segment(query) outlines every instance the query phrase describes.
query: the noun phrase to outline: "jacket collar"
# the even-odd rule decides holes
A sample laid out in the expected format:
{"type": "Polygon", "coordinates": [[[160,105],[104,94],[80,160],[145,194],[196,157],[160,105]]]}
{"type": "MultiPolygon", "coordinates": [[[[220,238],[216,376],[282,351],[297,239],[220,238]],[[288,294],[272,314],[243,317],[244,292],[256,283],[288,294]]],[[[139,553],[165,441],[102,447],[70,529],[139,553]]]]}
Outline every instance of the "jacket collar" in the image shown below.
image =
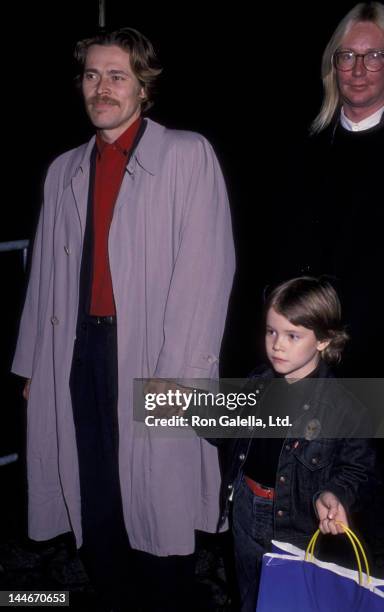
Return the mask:
{"type": "Polygon", "coordinates": [[[128,171],[130,171],[129,167],[132,162],[132,169],[133,167],[133,160],[136,160],[139,165],[146,171],[155,176],[159,168],[160,152],[161,147],[165,131],[165,128],[159,124],[149,119],[145,119],[145,130],[135,150],[132,155],[130,164],[128,164],[128,171]]]}
{"type": "MultiPolygon", "coordinates": [[[[146,171],[155,176],[159,167],[160,153],[163,137],[165,132],[165,128],[159,124],[147,118],[144,120],[145,126],[145,130],[136,147],[127,166],[128,172],[133,173],[135,165],[135,161],[146,171]]],[[[93,136],[89,142],[76,150],[77,155],[74,161],[72,179],[80,169],[84,174],[89,168],[91,153],[95,144],[95,136],[93,136]]]]}
{"type": "Polygon", "coordinates": [[[75,175],[79,169],[84,173],[89,167],[91,154],[95,145],[96,139],[94,135],[90,141],[79,148],[78,153],[79,154],[77,162],[77,168],[75,164],[75,175]]]}
{"type": "MultiPolygon", "coordinates": [[[[262,364],[256,368],[249,374],[249,378],[273,378],[277,377],[274,371],[270,365],[262,364]]],[[[329,366],[321,359],[316,370],[316,378],[333,378],[334,376],[329,366]]]]}

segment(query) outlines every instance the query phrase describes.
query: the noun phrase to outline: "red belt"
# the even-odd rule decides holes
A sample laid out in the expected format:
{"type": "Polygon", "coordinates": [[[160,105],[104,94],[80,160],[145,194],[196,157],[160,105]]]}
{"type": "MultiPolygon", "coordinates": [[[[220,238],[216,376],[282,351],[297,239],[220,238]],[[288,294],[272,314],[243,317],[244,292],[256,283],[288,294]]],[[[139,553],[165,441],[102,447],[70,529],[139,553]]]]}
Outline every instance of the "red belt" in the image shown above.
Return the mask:
{"type": "Polygon", "coordinates": [[[272,488],[264,487],[250,478],[246,476],[244,476],[245,481],[248,486],[255,495],[261,497],[266,498],[272,500],[274,499],[274,489],[272,488]]]}

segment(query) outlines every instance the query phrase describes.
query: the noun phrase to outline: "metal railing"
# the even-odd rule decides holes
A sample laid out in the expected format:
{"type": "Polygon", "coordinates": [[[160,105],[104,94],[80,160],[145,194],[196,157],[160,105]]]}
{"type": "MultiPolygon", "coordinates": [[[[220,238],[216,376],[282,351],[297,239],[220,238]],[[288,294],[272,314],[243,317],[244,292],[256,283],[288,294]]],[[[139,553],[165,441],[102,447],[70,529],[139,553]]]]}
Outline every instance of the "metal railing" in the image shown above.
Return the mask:
{"type": "Polygon", "coordinates": [[[23,265],[24,269],[26,268],[29,244],[29,240],[18,240],[16,241],[0,242],[0,252],[7,252],[11,251],[20,250],[23,252],[23,265]]]}

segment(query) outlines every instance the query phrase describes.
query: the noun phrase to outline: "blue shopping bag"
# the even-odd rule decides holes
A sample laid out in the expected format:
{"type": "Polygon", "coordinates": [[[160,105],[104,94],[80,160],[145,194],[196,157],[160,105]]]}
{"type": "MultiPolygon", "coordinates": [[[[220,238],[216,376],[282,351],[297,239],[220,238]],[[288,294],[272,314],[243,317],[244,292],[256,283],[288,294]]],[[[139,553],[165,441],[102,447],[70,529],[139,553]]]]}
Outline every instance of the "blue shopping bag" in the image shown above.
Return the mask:
{"type": "Polygon", "coordinates": [[[297,556],[302,557],[303,551],[297,547],[289,543],[285,542],[280,542],[272,539],[272,545],[271,552],[274,553],[285,554],[293,556],[297,556]]]}
{"type": "MultiPolygon", "coordinates": [[[[368,563],[366,565],[367,571],[364,575],[361,570],[361,562],[359,558],[359,571],[350,570],[332,563],[322,562],[314,558],[310,561],[306,560],[306,552],[285,543],[273,542],[273,549],[281,551],[264,555],[256,612],[344,612],[384,612],[384,593],[381,589],[384,585],[384,581],[369,577],[368,563]]],[[[354,548],[356,554],[357,548],[355,541],[354,548]]]]}

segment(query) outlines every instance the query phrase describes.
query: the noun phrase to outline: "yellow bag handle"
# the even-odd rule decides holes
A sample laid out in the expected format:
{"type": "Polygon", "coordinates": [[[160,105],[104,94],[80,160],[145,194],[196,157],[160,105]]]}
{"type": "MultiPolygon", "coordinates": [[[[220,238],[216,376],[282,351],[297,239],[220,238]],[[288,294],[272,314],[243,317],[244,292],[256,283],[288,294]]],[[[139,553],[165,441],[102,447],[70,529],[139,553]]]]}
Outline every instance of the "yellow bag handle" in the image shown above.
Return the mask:
{"type": "MultiPolygon", "coordinates": [[[[359,583],[362,587],[363,583],[363,575],[361,561],[360,556],[360,552],[364,562],[367,578],[367,584],[371,583],[370,572],[368,562],[364,549],[360,541],[354,532],[346,525],[340,521],[336,521],[336,523],[342,526],[346,535],[349,539],[353,548],[355,555],[357,563],[359,575],[359,583]]],[[[319,535],[320,535],[320,528],[314,534],[311,539],[306,550],[305,559],[307,561],[312,561],[314,557],[314,548],[319,535]]]]}

